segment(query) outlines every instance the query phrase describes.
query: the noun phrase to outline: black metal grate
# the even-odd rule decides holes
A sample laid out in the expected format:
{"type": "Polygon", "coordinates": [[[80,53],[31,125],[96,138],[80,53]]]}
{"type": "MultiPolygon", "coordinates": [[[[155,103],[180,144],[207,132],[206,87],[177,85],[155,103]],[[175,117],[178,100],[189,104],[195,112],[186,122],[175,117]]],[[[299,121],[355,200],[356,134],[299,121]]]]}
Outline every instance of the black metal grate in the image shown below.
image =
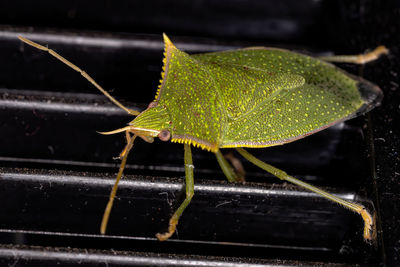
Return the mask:
{"type": "MultiPolygon", "coordinates": [[[[158,242],[153,234],[165,229],[170,215],[183,195],[183,149],[181,145],[157,141],[151,144],[138,141],[132,151],[111,217],[107,236],[100,236],[98,231],[101,218],[119,163],[113,159],[124,146],[124,136],[102,136],[96,133],[121,127],[132,119],[110,103],[79,75],[46,54],[21,44],[15,35],[20,34],[51,47],[89,73],[115,96],[131,107],[142,109],[153,99],[160,76],[163,45],[160,32],[167,30],[176,46],[190,53],[221,50],[252,45],[275,43],[277,38],[287,40],[288,46],[301,50],[307,47],[316,52],[323,52],[336,32],[327,26],[326,40],[314,36],[321,34],[327,18],[332,16],[325,1],[306,1],[301,9],[289,1],[282,2],[286,11],[278,5],[274,12],[261,12],[271,6],[249,1],[245,15],[238,14],[241,8],[225,1],[217,5],[199,1],[189,5],[214,15],[204,28],[198,26],[204,20],[197,9],[177,18],[186,5],[175,3],[175,14],[151,12],[146,4],[141,10],[135,5],[135,19],[129,18],[122,8],[101,8],[89,11],[75,3],[62,5],[51,12],[45,8],[42,12],[52,19],[49,24],[33,11],[30,20],[15,12],[11,5],[0,21],[3,25],[0,30],[0,106],[1,112],[0,165],[0,263],[32,265],[75,264],[99,265],[105,262],[111,265],[206,265],[247,263],[251,264],[294,265],[376,264],[383,261],[383,244],[387,245],[389,263],[394,262],[390,238],[379,239],[377,248],[362,242],[362,223],[359,217],[340,207],[270,176],[245,163],[248,183],[244,184],[227,184],[213,154],[193,149],[195,169],[195,197],[180,221],[177,234],[168,242],[158,242]],[[62,19],[71,14],[77,14],[71,21],[62,19]],[[125,33],[116,33],[119,25],[125,33]],[[251,12],[252,6],[261,10],[251,12]],[[25,28],[33,24],[35,29],[25,28]],[[253,30],[244,33],[246,27],[253,30]]],[[[374,168],[373,142],[366,117],[361,117],[285,146],[254,150],[257,156],[295,176],[347,198],[359,201],[368,206],[378,203],[383,206],[383,230],[390,222],[386,221],[390,207],[373,182],[371,172],[374,168]]],[[[365,67],[365,76],[381,85],[386,93],[391,81],[382,79],[372,70],[384,67],[399,51],[387,44],[395,54],[365,67]]],[[[392,136],[384,139],[387,146],[398,144],[398,131],[392,131],[392,136]]],[[[372,125],[380,138],[386,126],[376,120],[372,125]]],[[[380,114],[391,113],[393,99],[386,100],[380,114]]],[[[349,45],[337,38],[333,43],[339,51],[349,45]]],[[[349,3],[342,15],[345,19],[354,7],[349,3]]],[[[343,66],[356,74],[359,67],[343,66]]],[[[384,162],[381,155],[376,158],[379,167],[384,162]]]]}

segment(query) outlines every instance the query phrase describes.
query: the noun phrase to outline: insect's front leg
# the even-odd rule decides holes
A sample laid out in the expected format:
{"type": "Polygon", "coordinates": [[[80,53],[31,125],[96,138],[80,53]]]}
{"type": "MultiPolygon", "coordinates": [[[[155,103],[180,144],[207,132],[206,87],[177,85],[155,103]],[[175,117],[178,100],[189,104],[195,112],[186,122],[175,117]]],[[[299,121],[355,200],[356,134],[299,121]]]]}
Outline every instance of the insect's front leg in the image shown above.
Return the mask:
{"type": "Polygon", "coordinates": [[[372,51],[364,54],[354,55],[344,55],[326,56],[322,56],[318,58],[325,61],[343,63],[364,64],[373,61],[377,59],[382,55],[390,53],[389,52],[389,50],[384,46],[379,46],[372,51]]]}
{"type": "Polygon", "coordinates": [[[137,136],[135,134],[132,138],[128,132],[126,132],[127,144],[125,148],[121,154],[122,155],[121,160],[122,160],[120,166],[118,174],[111,192],[109,197],[109,201],[108,202],[105,210],[103,216],[100,229],[101,234],[105,234],[107,227],[109,218],[113,204],[117,192],[119,181],[121,180],[126,163],[129,152],[132,149],[134,141],[135,140],[137,136]]]}
{"type": "Polygon", "coordinates": [[[125,155],[127,152],[129,145],[130,142],[132,137],[131,138],[131,133],[130,135],[129,131],[125,131],[125,135],[127,144],[123,150],[121,152],[119,156],[114,159],[122,159],[125,155]]]}
{"type": "Polygon", "coordinates": [[[194,166],[192,160],[191,148],[189,144],[184,144],[184,153],[185,171],[186,193],[186,198],[172,216],[169,222],[169,226],[168,231],[164,233],[159,233],[155,235],[160,241],[164,241],[171,237],[174,233],[180,217],[185,209],[189,204],[194,194],[194,183],[193,172],[194,166]]]}

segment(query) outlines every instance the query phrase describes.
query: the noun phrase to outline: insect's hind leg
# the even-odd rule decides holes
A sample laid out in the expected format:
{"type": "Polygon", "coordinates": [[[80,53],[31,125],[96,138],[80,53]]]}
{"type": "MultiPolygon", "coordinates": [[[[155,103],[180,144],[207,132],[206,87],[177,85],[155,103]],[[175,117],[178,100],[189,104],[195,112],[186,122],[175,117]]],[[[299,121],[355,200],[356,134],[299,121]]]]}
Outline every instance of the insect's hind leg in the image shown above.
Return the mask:
{"type": "Polygon", "coordinates": [[[287,173],[264,162],[258,159],[242,148],[237,148],[237,150],[241,155],[252,163],[282,180],[288,181],[313,192],[314,192],[327,199],[337,203],[361,215],[364,221],[364,230],[363,235],[365,240],[370,241],[374,241],[376,238],[376,234],[375,215],[373,216],[369,213],[363,205],[354,203],[340,198],[318,188],[302,181],[293,177],[288,175],[287,173]]]}
{"type": "Polygon", "coordinates": [[[74,64],[63,57],[53,50],[41,45],[21,36],[18,36],[19,39],[25,43],[38,49],[49,53],[56,58],[73,69],[78,72],[86,79],[91,83],[107,97],[115,104],[119,107],[124,110],[129,114],[136,116],[140,114],[140,112],[128,108],[123,105],[113,97],[98,84],[84,71],[74,64]]]}
{"type": "Polygon", "coordinates": [[[137,136],[135,134],[132,138],[127,131],[126,137],[127,139],[127,144],[122,153],[121,152],[122,158],[122,159],[118,173],[113,187],[109,197],[109,201],[108,202],[105,210],[103,216],[100,229],[101,234],[105,234],[107,227],[109,218],[117,191],[119,182],[121,180],[126,163],[129,152],[132,149],[134,141],[137,136]]]}
{"type": "Polygon", "coordinates": [[[320,59],[325,61],[343,63],[364,64],[368,63],[377,59],[382,55],[390,53],[389,52],[389,50],[384,46],[378,46],[372,51],[364,54],[354,55],[341,55],[329,56],[325,56],[317,57],[320,59]]]}
{"type": "Polygon", "coordinates": [[[243,182],[244,180],[244,170],[243,173],[236,173],[234,170],[234,169],[227,161],[220,151],[219,149],[215,154],[218,162],[222,170],[226,177],[229,182],[243,182]]]}
{"type": "Polygon", "coordinates": [[[185,171],[186,193],[186,197],[179,207],[172,216],[169,222],[169,227],[167,232],[163,233],[157,233],[156,236],[160,241],[164,241],[171,237],[174,233],[180,217],[185,209],[189,204],[194,194],[194,184],[193,171],[194,167],[192,162],[192,158],[191,149],[189,144],[184,144],[184,151],[185,171]]]}

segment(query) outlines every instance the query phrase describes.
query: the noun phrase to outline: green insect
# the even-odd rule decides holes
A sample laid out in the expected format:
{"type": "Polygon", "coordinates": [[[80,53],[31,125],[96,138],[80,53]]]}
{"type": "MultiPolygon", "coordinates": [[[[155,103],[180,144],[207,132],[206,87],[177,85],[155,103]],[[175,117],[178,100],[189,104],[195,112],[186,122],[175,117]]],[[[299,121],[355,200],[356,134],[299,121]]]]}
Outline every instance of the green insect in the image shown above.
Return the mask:
{"type": "Polygon", "coordinates": [[[240,154],[254,164],[281,179],[298,185],[314,192],[361,215],[364,222],[363,236],[366,241],[375,239],[375,216],[370,214],[364,206],[340,198],[290,176],[278,169],[259,160],[242,148],[253,147],[259,148],[280,145],[300,139],[338,123],[350,119],[367,112],[379,104],[383,94],[377,86],[361,78],[350,75],[326,61],[351,62],[361,64],[376,59],[382,54],[387,54],[388,50],[382,46],[367,54],[355,56],[332,56],[318,59],[286,50],[274,48],[258,47],[219,52],[190,55],[176,48],[164,33],[165,50],[164,54],[162,78],[154,101],[142,113],[127,108],[111,96],[86,73],[54,51],[22,37],[18,37],[24,42],[49,53],[80,73],[112,101],[128,113],[137,117],[125,127],[101,134],[112,134],[125,132],[127,144],[120,156],[122,162],[105,211],[101,225],[101,233],[105,234],[106,228],[118,185],[123,173],[128,154],[137,136],[151,143],[156,136],[164,141],[178,142],[184,144],[184,157],[186,181],[186,198],[170,219],[168,231],[156,235],[159,240],[165,240],[173,235],[180,217],[194,195],[193,167],[191,151],[191,145],[214,153],[225,175],[230,182],[239,181],[241,177],[222,155],[220,149],[227,148],[236,148],[240,154]]]}

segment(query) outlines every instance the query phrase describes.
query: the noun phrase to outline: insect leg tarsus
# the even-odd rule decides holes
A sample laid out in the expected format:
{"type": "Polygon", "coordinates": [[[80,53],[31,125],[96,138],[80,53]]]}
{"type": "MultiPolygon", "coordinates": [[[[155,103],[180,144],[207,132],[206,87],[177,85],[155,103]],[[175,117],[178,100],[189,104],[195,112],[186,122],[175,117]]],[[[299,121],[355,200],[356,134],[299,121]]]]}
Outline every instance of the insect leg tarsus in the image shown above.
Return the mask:
{"type": "Polygon", "coordinates": [[[318,194],[323,197],[329,200],[337,203],[357,213],[361,216],[364,221],[364,227],[363,236],[365,240],[372,241],[376,238],[376,231],[375,216],[376,215],[372,216],[363,205],[345,200],[329,193],[309,184],[302,181],[289,175],[285,172],[266,163],[258,159],[248,152],[242,148],[237,148],[237,151],[245,158],[255,165],[281,179],[295,184],[306,189],[318,194]]]}
{"type": "Polygon", "coordinates": [[[318,58],[325,61],[343,63],[364,64],[373,61],[377,59],[382,55],[390,53],[389,52],[389,51],[386,47],[381,45],[377,47],[373,50],[369,52],[364,54],[354,55],[344,55],[326,56],[322,56],[318,58]]]}
{"type": "Polygon", "coordinates": [[[130,138],[126,146],[123,151],[123,155],[118,174],[111,192],[109,198],[102,220],[100,229],[100,233],[104,235],[106,231],[109,218],[113,204],[117,192],[119,181],[121,180],[126,163],[129,152],[132,148],[133,147],[133,143],[136,137],[136,135],[134,135],[134,136],[130,138]]]}
{"type": "Polygon", "coordinates": [[[129,114],[133,115],[137,115],[141,113],[137,111],[126,107],[113,97],[106,91],[90,76],[84,71],[74,64],[63,57],[53,50],[41,45],[21,36],[18,36],[19,39],[25,43],[38,49],[49,53],[56,58],[71,68],[78,72],[86,79],[91,83],[107,97],[115,104],[119,107],[124,110],[129,114]]]}
{"type": "Polygon", "coordinates": [[[191,149],[189,144],[184,144],[184,151],[185,149],[184,155],[185,167],[186,197],[179,207],[172,216],[169,222],[169,227],[167,232],[163,233],[157,233],[156,236],[160,241],[164,241],[171,237],[174,233],[180,217],[185,209],[189,204],[194,194],[194,184],[193,171],[194,167],[192,162],[192,158],[191,149]]]}
{"type": "Polygon", "coordinates": [[[235,172],[233,168],[227,161],[220,151],[219,149],[215,154],[218,162],[222,170],[226,177],[229,182],[235,182],[244,181],[244,177],[238,176],[235,172]]]}

